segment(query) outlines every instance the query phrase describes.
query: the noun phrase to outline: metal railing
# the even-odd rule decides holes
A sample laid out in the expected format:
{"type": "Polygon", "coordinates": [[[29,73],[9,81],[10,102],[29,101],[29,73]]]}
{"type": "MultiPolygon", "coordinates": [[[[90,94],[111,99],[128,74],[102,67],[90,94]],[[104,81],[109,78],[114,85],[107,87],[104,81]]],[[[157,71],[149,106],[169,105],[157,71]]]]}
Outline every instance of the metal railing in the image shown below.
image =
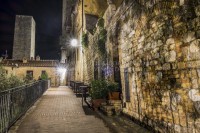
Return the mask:
{"type": "Polygon", "coordinates": [[[43,94],[48,88],[48,82],[50,82],[46,80],[42,80],[40,81],[34,82],[34,83],[11,89],[1,92],[0,93],[0,133],[4,133],[8,131],[8,130],[21,116],[25,114],[28,109],[35,103],[37,99],[41,97],[43,94]]]}

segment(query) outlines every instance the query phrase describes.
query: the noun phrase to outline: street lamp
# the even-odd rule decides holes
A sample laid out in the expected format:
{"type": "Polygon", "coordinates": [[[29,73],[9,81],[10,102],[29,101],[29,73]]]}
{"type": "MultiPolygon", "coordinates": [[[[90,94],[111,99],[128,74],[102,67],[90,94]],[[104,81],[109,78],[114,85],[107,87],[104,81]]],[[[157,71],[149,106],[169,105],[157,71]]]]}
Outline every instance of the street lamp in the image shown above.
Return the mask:
{"type": "Polygon", "coordinates": [[[57,70],[60,77],[60,81],[62,84],[66,76],[67,69],[63,67],[58,67],[57,70]]]}
{"type": "Polygon", "coordinates": [[[65,74],[67,70],[65,69],[67,68],[58,68],[58,72],[62,74],[64,73],[65,74]]]}
{"type": "Polygon", "coordinates": [[[78,46],[78,40],[76,39],[72,39],[71,42],[71,46],[76,47],[78,46]]]}

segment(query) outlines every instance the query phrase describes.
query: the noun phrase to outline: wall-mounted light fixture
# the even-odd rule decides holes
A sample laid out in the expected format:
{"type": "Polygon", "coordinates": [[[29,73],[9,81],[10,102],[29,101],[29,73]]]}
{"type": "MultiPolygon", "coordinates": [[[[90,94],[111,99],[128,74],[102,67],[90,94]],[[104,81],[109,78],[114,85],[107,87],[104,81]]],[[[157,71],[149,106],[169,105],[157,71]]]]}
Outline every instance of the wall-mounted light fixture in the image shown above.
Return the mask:
{"type": "Polygon", "coordinates": [[[67,69],[63,67],[59,67],[58,66],[57,71],[60,76],[60,81],[62,84],[64,80],[66,75],[67,69]]]}
{"type": "Polygon", "coordinates": [[[72,45],[70,46],[77,47],[78,45],[78,40],[76,39],[72,39],[70,43],[72,45]]]}

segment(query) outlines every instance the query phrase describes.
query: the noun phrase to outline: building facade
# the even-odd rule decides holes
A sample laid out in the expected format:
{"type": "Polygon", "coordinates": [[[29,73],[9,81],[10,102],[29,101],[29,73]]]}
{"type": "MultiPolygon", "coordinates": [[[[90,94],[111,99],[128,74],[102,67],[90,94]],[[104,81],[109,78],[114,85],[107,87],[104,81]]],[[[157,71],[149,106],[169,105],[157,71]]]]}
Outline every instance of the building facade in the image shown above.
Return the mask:
{"type": "Polygon", "coordinates": [[[43,73],[47,73],[48,77],[49,78],[51,82],[51,86],[55,86],[66,85],[66,72],[63,78],[63,73],[61,72],[60,71],[61,68],[65,68],[66,67],[66,63],[65,65],[60,63],[58,60],[2,60],[2,61],[0,64],[3,65],[3,66],[7,72],[8,76],[13,75],[17,76],[22,79],[23,79],[28,75],[34,80],[39,80],[41,76],[43,73]]]}
{"type": "MultiPolygon", "coordinates": [[[[48,77],[51,81],[51,86],[55,86],[66,85],[66,71],[67,65],[66,67],[65,57],[64,58],[62,62],[55,60],[40,60],[40,58],[38,55],[35,59],[35,27],[36,25],[34,20],[32,16],[28,16],[18,15],[16,16],[15,29],[14,38],[13,53],[13,57],[11,60],[5,59],[1,60],[0,64],[7,70],[8,75],[13,75],[17,76],[22,79],[26,77],[28,75],[34,80],[36,80],[41,79],[40,78],[43,73],[47,73],[48,77]]],[[[65,52],[64,55],[65,56],[65,52]]]]}
{"type": "Polygon", "coordinates": [[[117,0],[113,1],[109,0],[96,0],[92,4],[88,0],[84,0],[84,10],[82,10],[81,1],[78,2],[75,9],[74,24],[73,31],[77,38],[81,40],[84,33],[88,35],[87,47],[77,49],[74,60],[75,64],[75,80],[79,80],[85,82],[89,82],[94,79],[104,78],[104,79],[116,81],[122,84],[123,104],[123,113],[142,123],[152,127],[156,130],[162,132],[200,132],[200,94],[199,90],[200,86],[200,77],[199,73],[200,65],[200,48],[199,35],[200,25],[199,21],[200,17],[200,2],[197,0],[173,0],[169,1],[149,0],[145,1],[141,0],[117,0]],[[97,24],[93,31],[86,29],[87,25],[93,24],[87,19],[87,14],[95,15],[99,18],[104,20],[103,30],[106,29],[106,34],[101,33],[102,27],[97,24]],[[102,35],[106,38],[104,43],[100,42],[102,35]],[[83,27],[83,31],[79,29],[83,27]],[[107,6],[101,6],[105,4],[107,6]]]}
{"type": "Polygon", "coordinates": [[[78,0],[63,0],[62,9],[62,35],[60,37],[61,55],[61,63],[66,63],[68,64],[66,70],[67,68],[67,82],[71,81],[69,80],[74,80],[75,64],[73,61],[75,57],[74,55],[75,55],[76,48],[73,48],[70,46],[71,40],[75,38],[73,34],[71,33],[73,32],[72,29],[74,22],[73,24],[72,17],[74,12],[73,11],[78,0]]]}

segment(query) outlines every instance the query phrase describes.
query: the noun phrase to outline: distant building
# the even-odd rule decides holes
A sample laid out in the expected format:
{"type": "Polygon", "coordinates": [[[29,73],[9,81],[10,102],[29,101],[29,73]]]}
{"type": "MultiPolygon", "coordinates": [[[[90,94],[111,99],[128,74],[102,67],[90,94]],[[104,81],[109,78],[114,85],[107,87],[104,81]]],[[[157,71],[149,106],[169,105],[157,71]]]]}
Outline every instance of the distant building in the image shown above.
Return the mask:
{"type": "Polygon", "coordinates": [[[28,60],[24,59],[22,60],[2,60],[1,63],[7,71],[7,74],[10,75],[16,75],[20,78],[22,79],[26,77],[28,75],[32,77],[32,79],[38,80],[41,75],[41,74],[46,72],[51,81],[51,86],[57,86],[61,85],[66,84],[66,81],[62,79],[61,75],[64,73],[60,74],[59,69],[65,67],[64,64],[59,64],[61,63],[57,60],[28,60]]]}
{"type": "Polygon", "coordinates": [[[26,16],[18,15],[16,16],[15,29],[14,37],[13,54],[12,59],[2,59],[1,57],[0,63],[6,70],[8,75],[15,75],[22,79],[26,77],[28,75],[32,77],[32,79],[36,80],[40,79],[42,73],[47,73],[51,81],[51,86],[55,86],[66,85],[66,64],[65,62],[61,63],[57,60],[41,60],[39,55],[35,57],[35,27],[36,25],[34,20],[32,16],[26,16]]]}
{"type": "Polygon", "coordinates": [[[16,17],[15,24],[14,39],[13,50],[13,54],[12,59],[17,60],[22,60],[24,57],[28,59],[28,60],[36,58],[35,57],[35,27],[36,25],[34,20],[32,16],[28,16],[18,15],[16,17]]]}
{"type": "Polygon", "coordinates": [[[61,57],[60,62],[63,63],[68,63],[68,68],[67,81],[74,80],[74,63],[70,63],[73,57],[74,59],[75,52],[77,49],[71,47],[70,44],[72,38],[76,38],[76,36],[71,36],[73,35],[71,27],[73,26],[72,18],[73,18],[72,12],[75,7],[75,6],[78,1],[79,0],[62,0],[63,4],[62,2],[62,35],[60,37],[60,41],[59,41],[61,48],[61,57]]]}

